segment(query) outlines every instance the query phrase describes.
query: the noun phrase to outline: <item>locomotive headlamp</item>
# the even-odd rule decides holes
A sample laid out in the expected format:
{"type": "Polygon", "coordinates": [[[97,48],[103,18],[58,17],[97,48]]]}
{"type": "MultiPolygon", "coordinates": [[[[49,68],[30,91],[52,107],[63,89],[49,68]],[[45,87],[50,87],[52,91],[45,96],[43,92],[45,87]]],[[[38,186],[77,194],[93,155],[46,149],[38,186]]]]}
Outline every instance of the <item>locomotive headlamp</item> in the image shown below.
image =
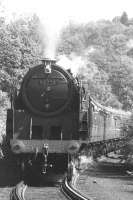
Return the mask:
{"type": "Polygon", "coordinates": [[[52,65],[54,65],[56,61],[57,60],[53,60],[46,58],[47,59],[43,59],[42,62],[44,67],[44,71],[46,74],[50,74],[51,73],[51,69],[52,65]]]}
{"type": "Polygon", "coordinates": [[[80,147],[79,143],[72,141],[71,141],[67,147],[67,152],[70,154],[75,154],[77,151],[78,153],[78,151],[80,147]]]}
{"type": "Polygon", "coordinates": [[[21,141],[15,141],[11,142],[11,149],[13,153],[18,154],[24,152],[25,152],[25,146],[23,142],[21,141]]]}

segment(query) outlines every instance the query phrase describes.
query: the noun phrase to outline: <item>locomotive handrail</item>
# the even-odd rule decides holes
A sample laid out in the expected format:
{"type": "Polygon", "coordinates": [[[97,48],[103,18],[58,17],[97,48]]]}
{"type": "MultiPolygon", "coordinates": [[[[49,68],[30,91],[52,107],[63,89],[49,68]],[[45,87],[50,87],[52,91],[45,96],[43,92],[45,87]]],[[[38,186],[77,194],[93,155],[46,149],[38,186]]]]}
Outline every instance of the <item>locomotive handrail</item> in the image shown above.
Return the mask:
{"type": "Polygon", "coordinates": [[[107,107],[103,105],[102,105],[96,101],[93,97],[89,96],[91,103],[95,106],[96,106],[104,112],[108,114],[116,114],[118,116],[122,116],[120,115],[125,116],[130,116],[131,114],[131,112],[127,111],[128,112],[121,110],[117,110],[111,107],[107,107]]]}

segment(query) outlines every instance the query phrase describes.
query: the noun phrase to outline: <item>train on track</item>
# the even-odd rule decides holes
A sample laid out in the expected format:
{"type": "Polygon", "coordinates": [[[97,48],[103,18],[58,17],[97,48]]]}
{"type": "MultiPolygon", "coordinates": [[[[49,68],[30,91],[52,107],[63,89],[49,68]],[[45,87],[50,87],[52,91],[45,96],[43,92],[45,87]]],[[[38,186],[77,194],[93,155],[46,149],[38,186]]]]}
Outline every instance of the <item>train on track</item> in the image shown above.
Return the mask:
{"type": "Polygon", "coordinates": [[[11,100],[11,107],[7,110],[6,133],[6,138],[8,149],[8,155],[24,169],[28,166],[45,175],[49,172],[67,171],[68,167],[72,155],[76,153],[77,154],[82,151],[83,147],[87,147],[90,154],[103,154],[114,149],[123,144],[125,131],[121,131],[121,127],[124,122],[129,116],[130,114],[125,112],[121,112],[102,106],[94,101],[90,96],[86,94],[83,84],[80,83],[77,78],[74,78],[71,72],[64,69],[57,65],[55,60],[43,59],[41,64],[30,69],[24,77],[19,91],[13,92],[11,100]]]}

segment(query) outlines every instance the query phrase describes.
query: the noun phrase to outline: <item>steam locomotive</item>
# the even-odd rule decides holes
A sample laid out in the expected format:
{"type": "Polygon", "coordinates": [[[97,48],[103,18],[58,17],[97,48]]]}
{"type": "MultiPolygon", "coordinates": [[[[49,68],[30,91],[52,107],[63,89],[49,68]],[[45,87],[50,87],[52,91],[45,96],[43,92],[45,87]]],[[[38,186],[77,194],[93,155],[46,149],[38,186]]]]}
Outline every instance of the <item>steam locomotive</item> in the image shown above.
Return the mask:
{"type": "Polygon", "coordinates": [[[98,104],[90,97],[87,100],[85,93],[85,89],[76,78],[74,78],[70,71],[66,71],[56,64],[55,60],[44,59],[41,64],[30,69],[23,79],[19,92],[13,92],[11,100],[11,108],[7,110],[6,133],[10,156],[18,162],[23,170],[26,166],[30,166],[45,175],[49,171],[54,171],[55,173],[67,170],[71,155],[72,155],[80,151],[85,144],[90,148],[91,152],[95,150],[103,152],[107,148],[111,150],[112,146],[117,144],[114,142],[124,137],[124,133],[120,129],[122,122],[130,116],[124,112],[120,113],[111,109],[110,110],[98,104]]]}

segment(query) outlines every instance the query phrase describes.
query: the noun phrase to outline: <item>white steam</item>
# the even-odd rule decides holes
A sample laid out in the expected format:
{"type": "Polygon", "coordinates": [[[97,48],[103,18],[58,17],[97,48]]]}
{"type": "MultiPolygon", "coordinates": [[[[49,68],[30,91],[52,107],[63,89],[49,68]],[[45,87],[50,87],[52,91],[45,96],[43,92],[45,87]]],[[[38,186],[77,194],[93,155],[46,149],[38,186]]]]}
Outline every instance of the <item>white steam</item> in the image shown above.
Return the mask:
{"type": "Polygon", "coordinates": [[[95,167],[96,163],[93,159],[93,157],[91,156],[81,155],[79,159],[80,159],[80,164],[79,168],[83,170],[87,169],[91,169],[92,168],[93,169],[95,167]]]}
{"type": "Polygon", "coordinates": [[[47,19],[46,21],[42,19],[42,21],[41,19],[43,27],[42,32],[43,36],[44,48],[44,56],[48,58],[54,59],[56,56],[56,50],[60,34],[61,28],[61,26],[55,26],[53,22],[53,21],[47,19]]]}
{"type": "Polygon", "coordinates": [[[84,61],[82,57],[78,56],[74,55],[76,54],[71,54],[69,57],[69,59],[67,56],[63,55],[59,56],[58,59],[57,64],[61,66],[62,67],[67,70],[68,69],[72,70],[71,71],[74,75],[78,75],[81,70],[86,70],[86,63],[85,59],[84,61]]]}
{"type": "Polygon", "coordinates": [[[63,19],[61,15],[55,15],[57,14],[55,10],[50,5],[50,6],[49,6],[45,8],[43,13],[39,13],[38,15],[42,24],[42,28],[41,33],[43,37],[44,49],[44,56],[48,58],[55,59],[56,57],[56,51],[58,44],[62,28],[68,25],[68,20],[64,17],[63,19]],[[44,14],[45,12],[46,17],[44,17],[44,14]]]}

